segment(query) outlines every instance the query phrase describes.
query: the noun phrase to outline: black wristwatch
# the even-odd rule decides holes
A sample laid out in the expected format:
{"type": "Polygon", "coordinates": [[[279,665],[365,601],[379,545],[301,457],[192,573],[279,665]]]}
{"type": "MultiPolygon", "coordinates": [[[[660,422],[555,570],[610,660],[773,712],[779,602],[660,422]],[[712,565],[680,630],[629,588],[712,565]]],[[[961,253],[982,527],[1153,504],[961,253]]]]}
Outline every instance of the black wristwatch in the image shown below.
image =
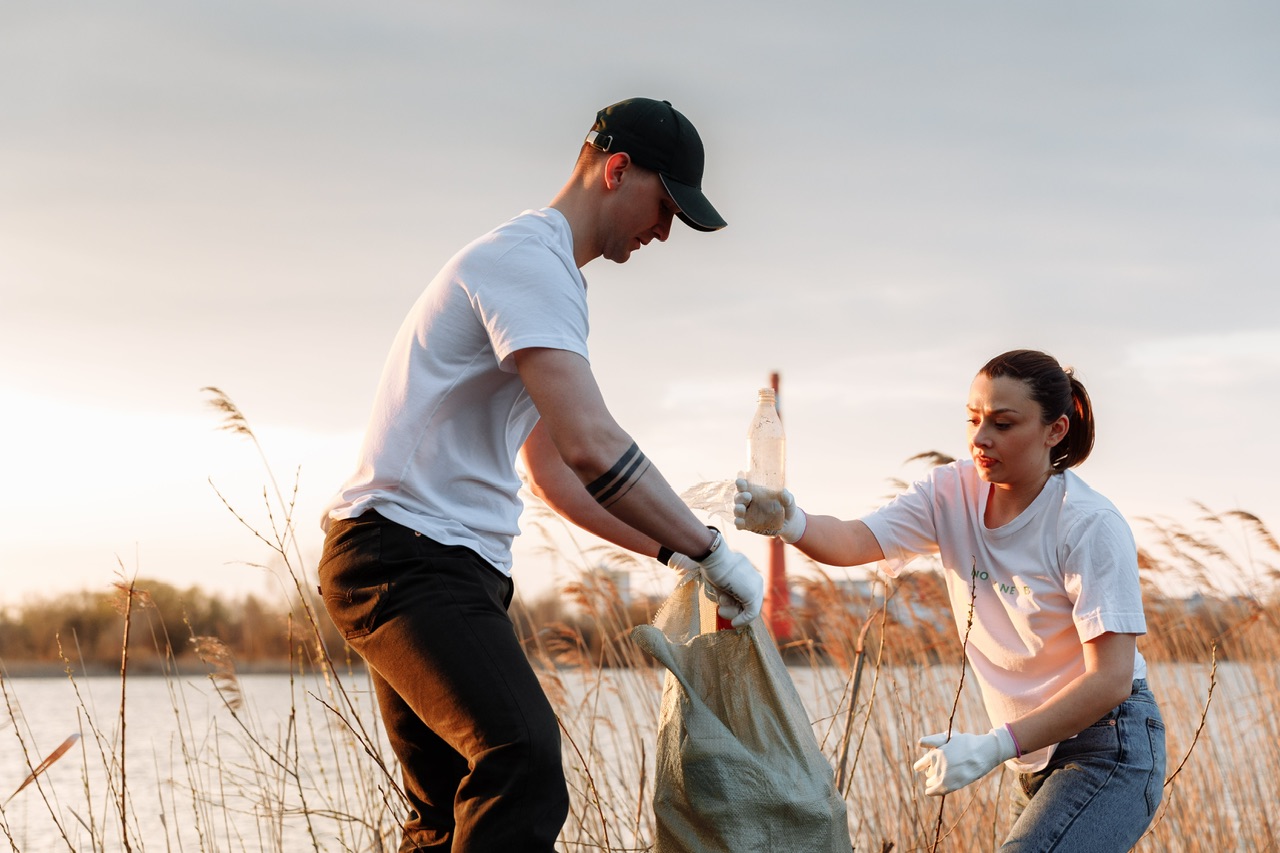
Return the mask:
{"type": "Polygon", "coordinates": [[[715,535],[709,548],[704,554],[696,557],[690,557],[696,562],[701,563],[710,558],[715,551],[721,546],[723,539],[721,532],[716,527],[708,526],[708,529],[712,530],[715,535]]]}
{"type": "MultiPolygon", "coordinates": [[[[707,559],[719,548],[723,541],[722,535],[718,528],[711,526],[707,527],[715,533],[711,546],[701,557],[689,557],[696,562],[701,563],[707,559]]],[[[657,556],[657,560],[664,565],[670,566],[670,561],[676,552],[665,546],[660,546],[657,556]]]]}

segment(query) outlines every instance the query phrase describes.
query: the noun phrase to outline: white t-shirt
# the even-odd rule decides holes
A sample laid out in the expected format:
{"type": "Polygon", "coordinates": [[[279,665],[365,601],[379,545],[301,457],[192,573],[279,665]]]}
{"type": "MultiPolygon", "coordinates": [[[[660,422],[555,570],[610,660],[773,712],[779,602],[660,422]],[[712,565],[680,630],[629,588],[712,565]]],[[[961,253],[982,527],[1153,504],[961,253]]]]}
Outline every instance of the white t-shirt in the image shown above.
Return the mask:
{"type": "MultiPolygon", "coordinates": [[[[940,466],[886,506],[863,518],[885,553],[885,570],[893,577],[917,554],[940,554],[954,617],[963,638],[972,601],[974,616],[966,651],[993,725],[1003,725],[1040,706],[1084,671],[1082,644],[1107,632],[1135,634],[1146,633],[1134,539],[1127,523],[1113,505],[1071,471],[1053,475],[1031,505],[1008,524],[991,530],[982,523],[992,486],[980,478],[971,460],[940,466]]],[[[1010,762],[1018,772],[1042,769],[1053,752],[1051,746],[1010,762]]],[[[1146,677],[1146,664],[1135,651],[1134,679],[1146,677]]]]}
{"type": "Polygon", "coordinates": [[[355,472],[326,509],[321,525],[326,531],[331,520],[355,517],[369,509],[442,543],[470,547],[506,574],[511,574],[511,543],[519,531],[521,482],[515,468],[516,457],[539,416],[514,366],[513,353],[525,347],[564,349],[587,357],[588,316],[585,280],[575,264],[570,226],[557,210],[526,211],[468,245],[453,257],[427,286],[398,331],[385,364],[355,472]]]}

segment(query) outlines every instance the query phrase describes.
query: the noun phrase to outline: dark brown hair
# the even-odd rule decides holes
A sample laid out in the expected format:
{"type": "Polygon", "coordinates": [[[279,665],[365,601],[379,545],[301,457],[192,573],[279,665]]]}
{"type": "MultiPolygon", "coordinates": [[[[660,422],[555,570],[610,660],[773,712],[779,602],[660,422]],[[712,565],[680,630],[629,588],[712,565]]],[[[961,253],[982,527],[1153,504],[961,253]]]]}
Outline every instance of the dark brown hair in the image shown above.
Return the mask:
{"type": "Polygon", "coordinates": [[[1039,351],[1021,349],[1007,352],[992,358],[978,373],[991,378],[1007,377],[1023,381],[1028,387],[1030,397],[1042,409],[1042,423],[1048,425],[1064,414],[1068,417],[1068,430],[1065,436],[1050,452],[1050,460],[1055,472],[1060,472],[1083,463],[1093,448],[1095,433],[1092,405],[1087,392],[1071,368],[1063,368],[1054,357],[1039,351]]]}

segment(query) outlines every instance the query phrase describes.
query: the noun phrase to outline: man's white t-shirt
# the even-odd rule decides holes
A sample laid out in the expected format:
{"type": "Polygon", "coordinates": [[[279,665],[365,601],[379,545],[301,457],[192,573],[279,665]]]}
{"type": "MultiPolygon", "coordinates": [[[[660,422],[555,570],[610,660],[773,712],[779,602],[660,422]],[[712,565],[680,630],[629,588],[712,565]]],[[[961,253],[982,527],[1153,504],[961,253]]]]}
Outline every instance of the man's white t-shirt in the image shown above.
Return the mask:
{"type": "Polygon", "coordinates": [[[385,364],[355,471],[326,509],[321,526],[327,530],[331,520],[355,517],[370,509],[444,544],[469,547],[506,574],[511,574],[511,547],[522,508],[515,459],[539,416],[514,366],[513,353],[523,348],[542,347],[571,351],[587,358],[588,315],[585,280],[575,264],[570,226],[557,210],[526,211],[468,245],[453,257],[426,287],[399,330],[385,364]]]}
{"type": "MultiPolygon", "coordinates": [[[[893,577],[916,555],[938,553],[944,568],[948,592],[958,630],[963,638],[972,602],[974,615],[966,650],[993,725],[1002,725],[1038,708],[1084,671],[1082,644],[1107,632],[1144,635],[1146,628],[1138,574],[1136,547],[1130,528],[1113,504],[1070,471],[1053,475],[1035,500],[1012,522],[991,530],[983,522],[991,486],[980,478],[971,460],[940,466],[892,502],[863,518],[885,553],[885,570],[893,577]]],[[[1050,747],[1009,762],[1020,773],[1043,769],[1053,751],[1050,747]]],[[[1146,665],[1141,655],[1135,652],[1134,679],[1146,677],[1146,665]]]]}

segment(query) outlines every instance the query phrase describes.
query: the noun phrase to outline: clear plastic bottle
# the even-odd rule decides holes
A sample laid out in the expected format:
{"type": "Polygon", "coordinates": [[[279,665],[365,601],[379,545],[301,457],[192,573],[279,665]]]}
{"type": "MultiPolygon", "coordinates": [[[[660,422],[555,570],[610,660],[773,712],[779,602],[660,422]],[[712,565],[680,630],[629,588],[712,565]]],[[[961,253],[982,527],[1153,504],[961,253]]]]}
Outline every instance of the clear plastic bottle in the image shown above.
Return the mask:
{"type": "Polygon", "coordinates": [[[752,501],[748,508],[746,523],[750,529],[768,533],[775,533],[780,530],[784,519],[784,510],[779,496],[785,484],[785,434],[776,406],[775,391],[769,387],[759,390],[756,410],[747,434],[749,462],[746,477],[752,488],[752,501]]]}

